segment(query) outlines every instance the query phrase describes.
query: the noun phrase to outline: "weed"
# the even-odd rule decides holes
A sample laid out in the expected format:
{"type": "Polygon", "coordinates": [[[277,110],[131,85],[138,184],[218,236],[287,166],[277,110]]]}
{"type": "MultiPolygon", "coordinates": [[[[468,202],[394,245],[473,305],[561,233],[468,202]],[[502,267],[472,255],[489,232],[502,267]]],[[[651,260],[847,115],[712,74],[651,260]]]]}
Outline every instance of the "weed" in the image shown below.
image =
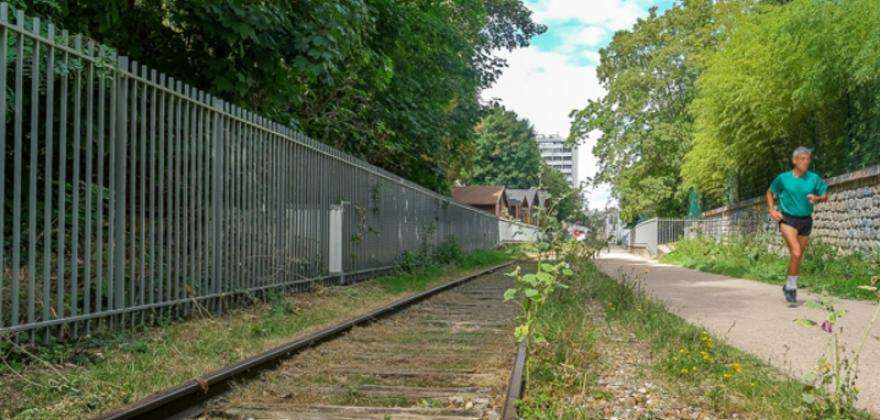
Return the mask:
{"type": "Polygon", "coordinates": [[[88,418],[247,357],[330,323],[369,311],[411,292],[427,288],[439,281],[482,267],[499,264],[515,255],[514,250],[481,250],[463,255],[460,261],[444,266],[436,265],[404,273],[397,273],[354,285],[322,289],[318,292],[288,295],[270,294],[265,302],[258,301],[254,306],[235,310],[218,317],[186,320],[166,326],[86,338],[76,343],[58,344],[33,349],[23,348],[8,340],[0,344],[0,397],[0,418],[88,418]]]}
{"type": "MultiPolygon", "coordinates": [[[[684,239],[677,242],[673,251],[662,258],[663,262],[681,265],[689,268],[741,278],[751,279],[774,284],[782,284],[785,280],[788,258],[778,235],[769,232],[763,234],[743,236],[730,236],[721,241],[708,237],[700,237],[684,239]]],[[[841,254],[835,247],[817,240],[812,242],[808,248],[801,269],[800,286],[810,288],[818,293],[825,293],[835,296],[849,298],[872,299],[871,293],[858,287],[870,284],[870,278],[880,270],[880,251],[868,254],[858,253],[841,254]]]]}
{"type": "Polygon", "coordinates": [[[530,348],[531,374],[527,395],[520,406],[520,415],[531,418],[588,418],[597,416],[583,402],[586,395],[599,400],[603,393],[595,387],[595,379],[601,364],[595,349],[597,336],[601,334],[627,334],[648,346],[645,371],[668,384],[668,389],[689,404],[710,409],[722,417],[739,416],[763,418],[790,418],[802,405],[803,385],[751,356],[720,342],[706,331],[689,324],[646,297],[635,278],[621,282],[604,275],[590,260],[570,261],[575,276],[565,283],[570,286],[564,293],[555,293],[536,315],[533,322],[546,338],[546,344],[530,348]],[[600,305],[604,316],[603,321],[592,321],[584,317],[590,305],[600,305]]]}
{"type": "Polygon", "coordinates": [[[837,308],[833,298],[826,296],[807,302],[806,306],[823,311],[824,319],[820,322],[804,318],[795,320],[801,325],[811,328],[818,328],[819,334],[829,334],[828,346],[824,355],[819,358],[816,368],[805,377],[806,386],[802,397],[804,404],[801,411],[806,416],[817,418],[831,418],[835,419],[852,418],[862,414],[854,408],[859,392],[855,382],[858,377],[858,361],[870,333],[880,316],[880,277],[874,276],[869,284],[859,288],[871,294],[878,303],[872,317],[866,326],[860,342],[856,348],[848,351],[842,335],[842,329],[836,326],[847,312],[837,308]]]}

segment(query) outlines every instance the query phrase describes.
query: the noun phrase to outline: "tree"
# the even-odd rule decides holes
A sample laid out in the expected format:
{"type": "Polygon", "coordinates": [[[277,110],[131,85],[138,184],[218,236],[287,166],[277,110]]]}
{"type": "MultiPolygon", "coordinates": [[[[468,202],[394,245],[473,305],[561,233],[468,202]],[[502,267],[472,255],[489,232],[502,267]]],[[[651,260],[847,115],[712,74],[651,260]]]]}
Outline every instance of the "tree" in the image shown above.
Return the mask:
{"type": "Polygon", "coordinates": [[[742,17],[729,39],[710,59],[698,82],[699,93],[691,108],[696,118],[694,147],[686,156],[682,171],[684,181],[717,198],[738,190],[745,196],[758,195],[764,191],[774,175],[790,166],[790,153],[798,145],[814,147],[815,167],[824,175],[833,175],[859,168],[880,159],[880,40],[877,30],[880,25],[880,12],[876,0],[824,1],[796,0],[783,5],[766,5],[742,17]]]}
{"type": "Polygon", "coordinates": [[[584,139],[595,129],[602,133],[593,151],[598,158],[599,168],[595,183],[612,183],[614,196],[620,201],[622,219],[629,221],[645,216],[682,214],[686,209],[687,189],[683,188],[680,173],[682,159],[692,143],[693,121],[688,108],[695,95],[694,84],[704,65],[705,56],[724,38],[735,18],[751,1],[684,0],[660,16],[654,7],[646,18],[638,20],[632,29],[616,33],[610,45],[600,51],[601,61],[596,74],[607,92],[603,98],[590,101],[587,107],[572,114],[573,124],[570,139],[575,142],[584,139]]]}
{"type": "Polygon", "coordinates": [[[553,214],[559,221],[575,221],[580,217],[583,204],[582,192],[579,188],[575,188],[568,182],[563,174],[556,169],[542,162],[541,165],[541,179],[540,188],[546,191],[550,195],[543,207],[553,210],[553,214]]]}
{"type": "Polygon", "coordinates": [[[481,116],[480,90],[492,84],[506,64],[494,52],[526,46],[530,38],[546,29],[532,21],[530,11],[518,0],[464,0],[452,2],[432,0],[301,0],[297,1],[175,0],[138,1],[120,0],[63,2],[59,0],[13,1],[34,14],[45,15],[72,32],[80,32],[118,49],[120,53],[226,100],[302,130],[306,134],[436,190],[448,190],[448,163],[461,160],[474,140],[473,128],[481,116]]]}
{"type": "Polygon", "coordinates": [[[515,113],[498,106],[491,109],[476,127],[476,135],[475,151],[471,170],[465,176],[467,182],[473,184],[488,184],[503,185],[509,188],[532,188],[538,185],[542,162],[535,137],[534,129],[527,120],[519,119],[515,113]]]}

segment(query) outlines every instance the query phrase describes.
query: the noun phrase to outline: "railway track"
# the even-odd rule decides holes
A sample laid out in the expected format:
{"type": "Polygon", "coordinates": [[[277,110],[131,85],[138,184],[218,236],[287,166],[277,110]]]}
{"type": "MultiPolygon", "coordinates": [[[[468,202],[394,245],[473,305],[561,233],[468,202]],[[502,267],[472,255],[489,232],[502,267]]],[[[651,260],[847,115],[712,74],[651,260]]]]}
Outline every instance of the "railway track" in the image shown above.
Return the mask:
{"type": "MultiPolygon", "coordinates": [[[[442,285],[364,316],[288,344],[286,349],[275,349],[272,358],[264,354],[261,365],[247,368],[233,366],[176,388],[153,396],[108,416],[112,419],[186,417],[236,419],[488,419],[501,418],[509,392],[508,382],[512,388],[519,383],[510,380],[517,348],[511,333],[515,322],[516,304],[503,302],[503,292],[513,284],[499,266],[466,278],[442,285]]],[[[505,418],[509,417],[511,404],[508,400],[505,418]]]]}

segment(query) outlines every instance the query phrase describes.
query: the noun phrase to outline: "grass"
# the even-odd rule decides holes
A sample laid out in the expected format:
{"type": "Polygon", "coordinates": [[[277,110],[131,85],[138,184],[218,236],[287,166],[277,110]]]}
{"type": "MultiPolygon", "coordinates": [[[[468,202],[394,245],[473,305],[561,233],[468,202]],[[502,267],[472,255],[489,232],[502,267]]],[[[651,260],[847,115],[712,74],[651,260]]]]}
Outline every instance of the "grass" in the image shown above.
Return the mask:
{"type": "Polygon", "coordinates": [[[324,326],[364,313],[407,295],[476,270],[510,260],[518,255],[516,249],[477,251],[459,256],[454,263],[422,267],[411,272],[385,276],[351,286],[324,288],[311,293],[276,296],[266,303],[231,312],[221,317],[194,319],[132,333],[96,338],[70,345],[36,349],[34,354],[22,354],[26,349],[10,349],[0,352],[0,418],[36,419],[93,417],[158,391],[261,352],[324,326]]]}
{"type": "MultiPolygon", "coordinates": [[[[676,243],[673,251],[662,257],[661,261],[703,271],[741,278],[751,279],[773,284],[784,284],[789,259],[782,246],[781,239],[772,233],[752,236],[732,237],[722,242],[707,238],[684,239],[676,243]]],[[[873,295],[857,286],[870,284],[871,277],[880,273],[880,250],[872,254],[855,253],[849,254],[839,254],[835,248],[815,240],[807,249],[802,265],[799,286],[809,288],[816,292],[845,298],[870,299],[873,295]]]]}
{"type": "MultiPolygon", "coordinates": [[[[590,262],[578,262],[575,267],[575,279],[567,281],[569,289],[556,294],[538,315],[538,328],[547,336],[547,343],[530,347],[530,378],[525,399],[520,403],[520,414],[527,418],[593,418],[606,416],[596,412],[585,402],[610,398],[597,384],[603,360],[600,349],[609,341],[633,341],[638,344],[622,344],[631,347],[643,346],[642,352],[646,357],[642,367],[653,380],[659,381],[681,401],[709,410],[724,419],[736,414],[750,418],[802,418],[806,415],[802,408],[803,384],[786,376],[746,353],[722,343],[703,329],[693,326],[645,297],[635,285],[616,281],[601,272],[590,262]],[[600,312],[597,320],[584,315],[592,310],[600,312]]],[[[852,417],[867,417],[863,412],[853,412],[852,417]]]]}

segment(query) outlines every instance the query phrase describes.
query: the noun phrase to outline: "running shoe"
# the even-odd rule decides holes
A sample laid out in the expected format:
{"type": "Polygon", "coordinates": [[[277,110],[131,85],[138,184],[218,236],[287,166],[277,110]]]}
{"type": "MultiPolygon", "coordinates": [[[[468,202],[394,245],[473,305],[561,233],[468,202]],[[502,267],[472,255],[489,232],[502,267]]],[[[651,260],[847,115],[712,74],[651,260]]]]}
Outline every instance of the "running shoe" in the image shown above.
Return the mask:
{"type": "Polygon", "coordinates": [[[796,303],[797,301],[797,289],[787,289],[785,285],[783,285],[783,290],[786,301],[792,304],[796,303]]]}

